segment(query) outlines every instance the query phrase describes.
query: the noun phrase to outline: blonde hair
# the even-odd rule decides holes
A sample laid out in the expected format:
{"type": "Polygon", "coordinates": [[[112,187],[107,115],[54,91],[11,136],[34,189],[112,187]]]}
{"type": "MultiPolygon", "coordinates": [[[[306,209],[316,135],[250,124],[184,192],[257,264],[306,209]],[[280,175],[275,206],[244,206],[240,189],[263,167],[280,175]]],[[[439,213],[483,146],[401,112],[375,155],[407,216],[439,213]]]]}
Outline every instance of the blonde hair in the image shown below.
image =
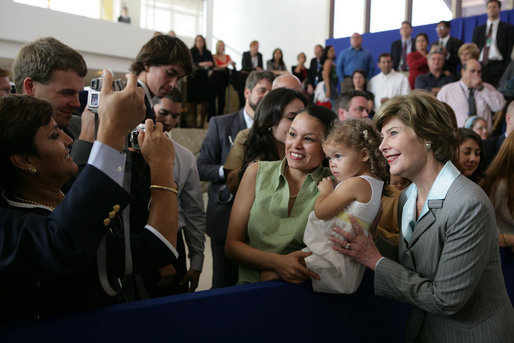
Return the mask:
{"type": "Polygon", "coordinates": [[[375,128],[372,122],[364,119],[351,118],[340,122],[340,121],[335,122],[329,133],[322,141],[322,145],[334,145],[343,144],[353,149],[360,150],[366,149],[369,157],[365,163],[369,168],[372,174],[384,181],[384,184],[389,184],[390,178],[388,165],[386,160],[379,149],[381,142],[381,137],[379,133],[375,128]]]}
{"type": "Polygon", "coordinates": [[[222,43],[223,44],[225,43],[221,40],[218,40],[216,44],[216,53],[214,54],[218,55],[220,52],[219,50],[222,43]]]}
{"type": "Polygon", "coordinates": [[[462,44],[458,50],[458,56],[460,57],[465,51],[469,51],[472,57],[472,58],[477,60],[479,59],[480,51],[478,47],[475,43],[464,43],[466,44],[462,44]]]}

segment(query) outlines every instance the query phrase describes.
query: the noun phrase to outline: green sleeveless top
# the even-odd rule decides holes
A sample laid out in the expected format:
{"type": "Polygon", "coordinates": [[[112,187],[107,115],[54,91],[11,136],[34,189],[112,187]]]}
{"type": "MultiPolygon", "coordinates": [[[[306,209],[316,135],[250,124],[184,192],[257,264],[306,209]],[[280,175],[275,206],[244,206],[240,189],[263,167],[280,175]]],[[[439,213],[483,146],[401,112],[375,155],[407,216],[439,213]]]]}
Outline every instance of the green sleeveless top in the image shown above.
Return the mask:
{"type": "MultiPolygon", "coordinates": [[[[259,162],[256,180],[255,197],[251,210],[247,228],[248,244],[253,247],[262,250],[282,254],[287,254],[304,248],[303,236],[309,214],[313,209],[315,201],[319,193],[317,187],[318,183],[324,177],[330,176],[330,170],[321,166],[307,175],[294,203],[290,216],[288,216],[289,188],[285,175],[285,169],[287,165],[287,159],[281,161],[259,162]]],[[[240,264],[238,284],[259,282],[259,271],[240,264]]]]}

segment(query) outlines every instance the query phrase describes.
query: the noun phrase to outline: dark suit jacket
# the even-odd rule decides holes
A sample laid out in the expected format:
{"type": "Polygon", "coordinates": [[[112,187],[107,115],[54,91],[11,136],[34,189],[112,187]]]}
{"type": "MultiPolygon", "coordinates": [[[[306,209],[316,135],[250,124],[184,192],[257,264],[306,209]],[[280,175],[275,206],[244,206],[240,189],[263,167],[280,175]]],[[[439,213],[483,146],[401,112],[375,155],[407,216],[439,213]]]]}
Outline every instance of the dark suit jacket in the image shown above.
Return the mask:
{"type": "MultiPolygon", "coordinates": [[[[411,241],[407,244],[400,230],[398,262],[386,258],[379,262],[375,271],[375,294],[410,303],[414,306],[407,325],[407,342],[510,342],[514,334],[514,312],[506,291],[501,270],[494,210],[488,197],[478,186],[463,175],[459,175],[451,185],[444,200],[432,200],[428,202],[429,212],[415,224],[411,241]]],[[[406,199],[405,192],[401,195],[398,209],[400,219],[406,199]]]]}
{"type": "MultiPolygon", "coordinates": [[[[250,72],[256,69],[254,68],[253,68],[251,56],[250,51],[247,51],[243,53],[242,60],[242,69],[240,70],[250,72]]],[[[263,68],[263,64],[262,55],[261,53],[258,53],[258,67],[263,68]]]]}
{"type": "Polygon", "coordinates": [[[212,117],[209,123],[208,131],[200,149],[200,151],[197,161],[197,165],[201,181],[210,181],[212,182],[208,190],[208,203],[206,217],[206,231],[211,238],[220,242],[224,242],[227,231],[232,202],[224,203],[230,196],[225,179],[220,177],[219,173],[219,169],[224,163],[239,131],[246,129],[246,123],[244,117],[243,108],[237,112],[221,116],[212,117]]]}
{"type": "MultiPolygon", "coordinates": [[[[449,58],[445,60],[444,70],[449,70],[456,78],[457,71],[457,67],[460,63],[460,59],[458,55],[458,50],[463,43],[462,41],[451,36],[450,37],[447,43],[446,48],[449,54],[449,58]]],[[[439,44],[439,40],[435,42],[439,44]]]]}
{"type": "Polygon", "coordinates": [[[483,141],[483,154],[484,160],[483,164],[484,168],[487,168],[494,158],[499,150],[505,139],[506,138],[504,133],[503,132],[500,136],[491,137],[483,141]]]}
{"type": "MultiPolygon", "coordinates": [[[[503,58],[503,61],[506,67],[510,61],[510,55],[512,51],[514,42],[514,26],[504,22],[499,21],[496,39],[496,43],[499,50],[503,58]]],[[[472,38],[473,43],[477,44],[480,50],[483,48],[486,42],[486,34],[487,24],[485,24],[474,28],[472,38]]]]}
{"type": "Polygon", "coordinates": [[[77,115],[73,115],[70,121],[69,127],[62,129],[67,134],[74,140],[72,144],[70,154],[74,161],[78,166],[81,171],[86,165],[89,158],[89,154],[92,148],[93,143],[86,141],[78,139],[80,135],[81,127],[81,117],[77,115]]]}
{"type": "MultiPolygon", "coordinates": [[[[52,213],[42,208],[27,208],[6,207],[4,202],[0,208],[0,240],[2,247],[0,258],[0,318],[5,321],[88,309],[118,302],[120,297],[108,297],[102,290],[98,279],[97,262],[97,248],[105,235],[107,239],[108,269],[110,276],[123,276],[124,260],[123,236],[117,233],[111,233],[103,223],[115,205],[119,205],[120,209],[126,206],[130,196],[119,186],[102,172],[88,164],[82,171],[63,201],[52,213]]],[[[135,271],[150,266],[157,268],[171,263],[175,258],[164,244],[146,229],[141,235],[131,237],[135,271]]]]}
{"type": "MultiPolygon", "coordinates": [[[[391,47],[390,52],[393,63],[393,67],[395,70],[399,70],[399,64],[401,59],[402,51],[402,43],[401,39],[394,41],[391,45],[391,47]]],[[[411,52],[412,52],[416,51],[414,39],[411,38],[411,44],[412,48],[411,52]]],[[[372,76],[368,76],[369,79],[372,76]]],[[[406,60],[405,63],[407,63],[406,60]]],[[[408,56],[408,51],[407,54],[408,56]]]]}
{"type": "Polygon", "coordinates": [[[323,81],[322,72],[323,67],[321,64],[319,71],[319,73],[317,69],[317,60],[316,58],[312,58],[310,64],[310,66],[308,70],[307,84],[309,84],[313,86],[314,89],[315,85],[316,75],[318,78],[318,82],[323,81]]]}

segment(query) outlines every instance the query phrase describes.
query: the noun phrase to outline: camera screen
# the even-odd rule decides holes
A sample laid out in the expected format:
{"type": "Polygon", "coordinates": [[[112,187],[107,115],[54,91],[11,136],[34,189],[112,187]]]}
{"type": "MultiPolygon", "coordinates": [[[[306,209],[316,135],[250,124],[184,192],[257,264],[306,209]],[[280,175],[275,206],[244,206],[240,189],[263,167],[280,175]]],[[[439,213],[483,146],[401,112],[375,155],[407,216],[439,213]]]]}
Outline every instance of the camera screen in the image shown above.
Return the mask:
{"type": "Polygon", "coordinates": [[[91,92],[91,97],[89,105],[91,107],[98,107],[99,95],[99,93],[93,92],[91,92]]]}

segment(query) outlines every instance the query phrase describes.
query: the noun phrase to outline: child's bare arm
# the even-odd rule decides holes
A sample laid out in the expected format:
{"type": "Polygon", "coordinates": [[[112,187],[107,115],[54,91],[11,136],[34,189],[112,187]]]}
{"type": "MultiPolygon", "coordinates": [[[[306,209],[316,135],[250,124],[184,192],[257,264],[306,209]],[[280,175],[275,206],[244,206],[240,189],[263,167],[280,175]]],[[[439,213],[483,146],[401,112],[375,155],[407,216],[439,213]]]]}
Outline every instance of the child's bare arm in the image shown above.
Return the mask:
{"type": "Polygon", "coordinates": [[[317,185],[320,193],[315,203],[314,208],[315,214],[318,219],[327,220],[333,217],[352,202],[362,198],[371,198],[371,187],[367,181],[359,177],[352,177],[346,180],[336,189],[334,189],[330,178],[325,178],[317,185]],[[328,183],[330,183],[332,189],[331,192],[328,183]]]}

